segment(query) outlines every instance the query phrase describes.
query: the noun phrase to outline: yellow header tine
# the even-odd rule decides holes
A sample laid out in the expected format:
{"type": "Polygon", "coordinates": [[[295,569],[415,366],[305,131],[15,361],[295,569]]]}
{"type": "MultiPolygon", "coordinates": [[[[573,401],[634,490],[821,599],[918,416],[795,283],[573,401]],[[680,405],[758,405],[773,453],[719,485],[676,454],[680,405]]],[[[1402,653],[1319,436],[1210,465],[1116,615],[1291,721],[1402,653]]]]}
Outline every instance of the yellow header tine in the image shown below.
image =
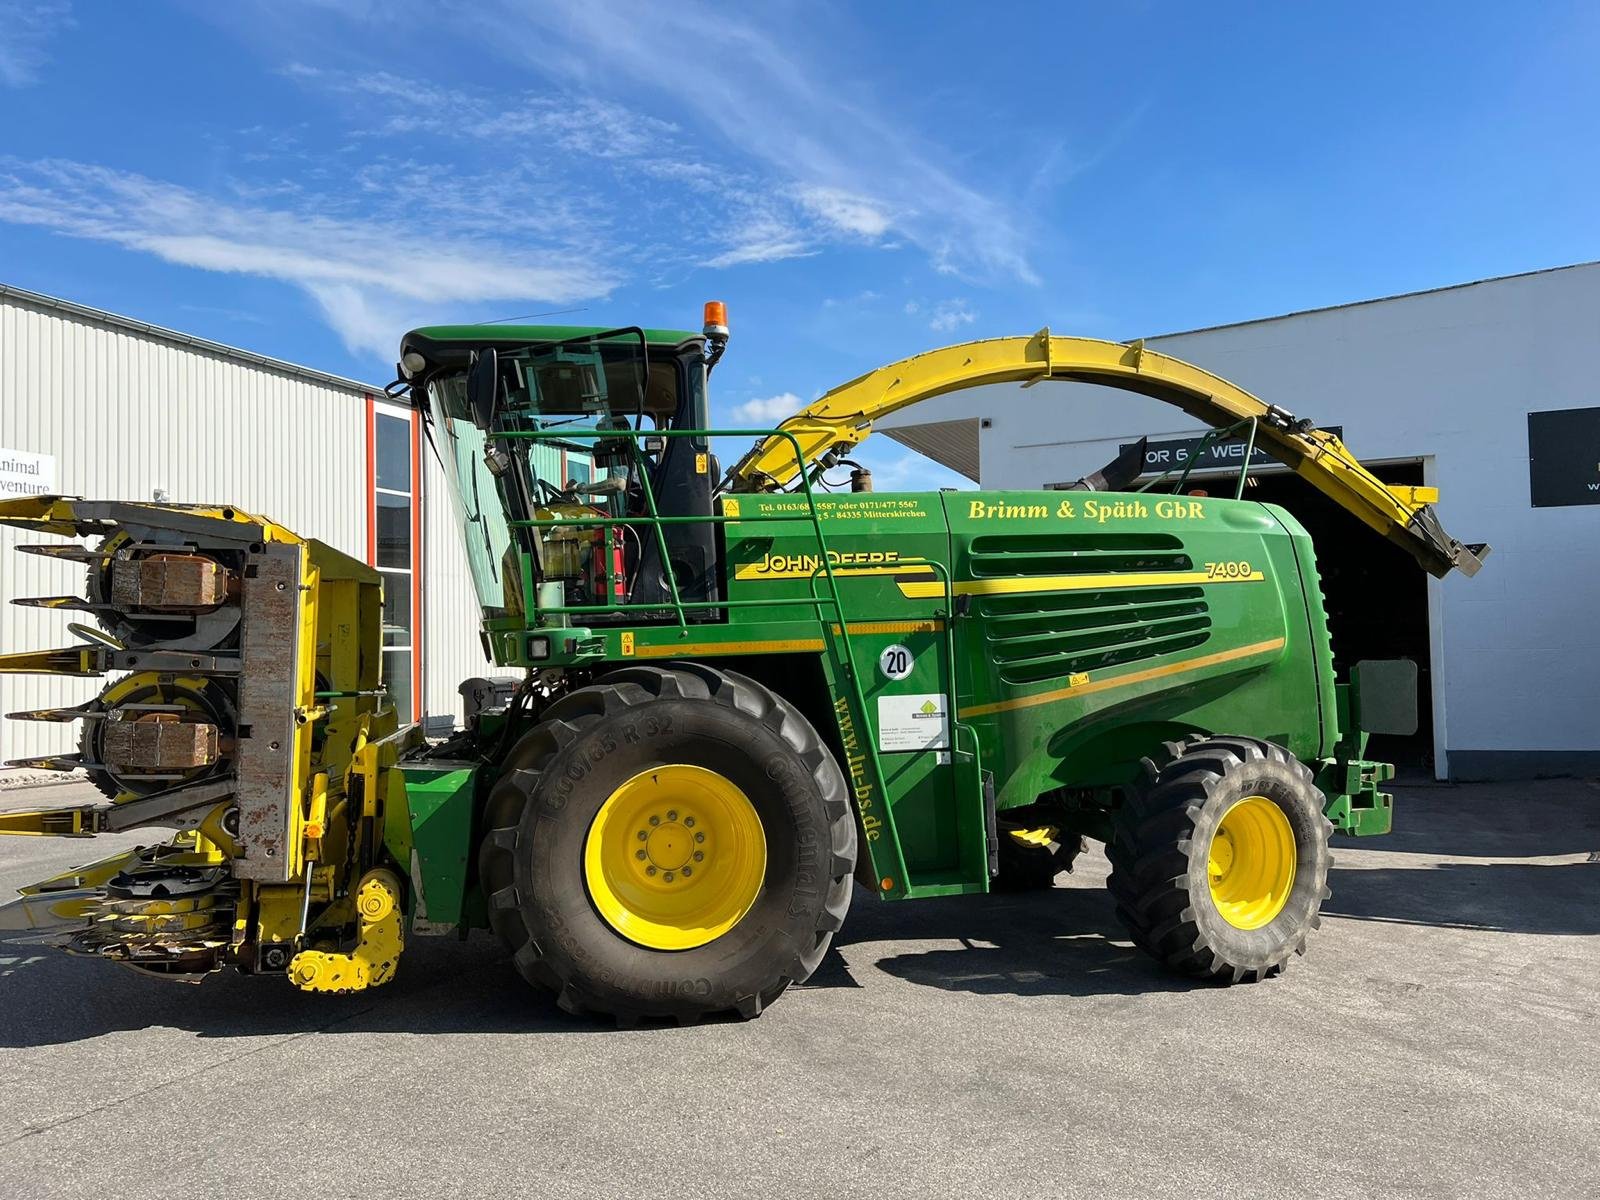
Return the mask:
{"type": "Polygon", "coordinates": [[[107,647],[87,646],[74,647],[0,655],[0,674],[32,674],[94,677],[104,673],[107,647]]]}

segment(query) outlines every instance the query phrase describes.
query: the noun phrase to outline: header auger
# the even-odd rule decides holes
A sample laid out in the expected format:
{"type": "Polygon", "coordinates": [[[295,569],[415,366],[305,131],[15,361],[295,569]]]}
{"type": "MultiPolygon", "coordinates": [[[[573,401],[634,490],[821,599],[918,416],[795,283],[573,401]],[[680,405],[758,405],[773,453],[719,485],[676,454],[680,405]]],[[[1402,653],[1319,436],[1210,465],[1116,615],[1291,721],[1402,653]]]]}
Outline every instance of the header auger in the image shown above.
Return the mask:
{"type": "Polygon", "coordinates": [[[0,502],[0,521],[35,532],[96,539],[89,548],[53,544],[22,549],[87,566],[86,596],[20,601],[89,614],[97,624],[76,647],[0,657],[0,670],[117,677],[85,706],[8,714],[10,719],[78,723],[79,753],[22,760],[12,765],[86,771],[108,802],[65,809],[0,814],[0,832],[78,836],[152,827],[176,830],[168,843],[132,850],[30,887],[7,910],[6,928],[59,937],[67,947],[163,974],[199,975],[222,966],[289,972],[296,983],[312,989],[383,981],[399,954],[401,888],[382,853],[396,722],[380,691],[379,575],[331,548],[236,509],[37,498],[0,502]],[[319,948],[353,940],[349,955],[319,948]]]}
{"type": "Polygon", "coordinates": [[[1446,537],[1424,495],[1383,488],[1332,437],[1189,366],[1132,347],[1038,335],[939,350],[860,378],[770,432],[714,429],[706,380],[727,339],[720,305],[703,331],[486,326],[431,327],[405,335],[397,387],[422,413],[456,503],[489,657],[513,679],[469,681],[465,727],[438,744],[400,724],[382,688],[380,576],[342,553],[232,508],[31,499],[0,504],[0,521],[92,543],[29,548],[88,570],[85,594],[22,601],[90,617],[76,646],[0,658],[0,670],[114,677],[92,703],[12,715],[78,726],[79,747],[25,765],[87,771],[104,803],[0,816],[0,832],[73,836],[157,826],[170,837],[29,887],[0,916],[6,929],[151,971],[197,977],[226,965],[324,992],[374,987],[392,977],[410,934],[490,929],[522,975],[569,1009],[625,1022],[756,1014],[820,963],[858,885],[887,900],[1047,887],[1092,838],[1107,844],[1113,901],[1134,942],[1173,969],[1226,982],[1268,977],[1304,948],[1326,891],[1328,833],[1383,834],[1391,825],[1390,766],[1365,759],[1369,731],[1404,731],[1406,664],[1362,663],[1349,681],[1336,679],[1311,543],[1287,511],[1247,501],[1116,490],[1113,470],[1061,491],[817,495],[811,483],[883,413],[930,394],[1001,378],[1091,379],[1154,394],[1231,431],[1239,426],[1433,571],[1475,571],[1481,552],[1446,537]],[[754,435],[758,446],[724,479],[711,439],[754,435]]]}

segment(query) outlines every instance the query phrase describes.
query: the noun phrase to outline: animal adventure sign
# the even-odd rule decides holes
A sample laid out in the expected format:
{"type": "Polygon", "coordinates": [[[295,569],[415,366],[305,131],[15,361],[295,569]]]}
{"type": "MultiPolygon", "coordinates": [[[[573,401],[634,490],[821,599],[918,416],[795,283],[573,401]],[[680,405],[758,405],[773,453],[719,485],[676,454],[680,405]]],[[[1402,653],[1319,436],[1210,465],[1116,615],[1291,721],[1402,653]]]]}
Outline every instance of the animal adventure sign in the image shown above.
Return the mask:
{"type": "Polygon", "coordinates": [[[53,456],[8,449],[0,446],[0,499],[56,494],[56,462],[53,456]]]}

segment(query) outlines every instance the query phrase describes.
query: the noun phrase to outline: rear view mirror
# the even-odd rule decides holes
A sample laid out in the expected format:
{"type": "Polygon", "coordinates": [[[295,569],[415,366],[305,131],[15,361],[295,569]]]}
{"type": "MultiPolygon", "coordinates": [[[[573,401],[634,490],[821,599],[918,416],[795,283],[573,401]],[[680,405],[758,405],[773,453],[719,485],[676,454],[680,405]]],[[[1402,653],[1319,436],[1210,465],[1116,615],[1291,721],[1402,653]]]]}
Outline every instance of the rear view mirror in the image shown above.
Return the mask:
{"type": "Polygon", "coordinates": [[[491,347],[478,352],[474,357],[467,375],[466,386],[467,400],[474,424],[485,431],[490,430],[496,413],[499,387],[498,353],[491,347]]]}

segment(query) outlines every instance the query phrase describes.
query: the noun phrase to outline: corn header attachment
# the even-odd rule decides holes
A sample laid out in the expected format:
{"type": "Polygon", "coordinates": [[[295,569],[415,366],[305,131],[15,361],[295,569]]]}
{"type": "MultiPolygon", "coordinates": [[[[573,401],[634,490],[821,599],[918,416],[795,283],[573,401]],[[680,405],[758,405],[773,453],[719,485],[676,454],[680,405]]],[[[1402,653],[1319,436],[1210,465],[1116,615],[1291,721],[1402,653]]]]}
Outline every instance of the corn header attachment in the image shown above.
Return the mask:
{"type": "Polygon", "coordinates": [[[0,935],[26,934],[157,973],[194,977],[228,964],[248,971],[283,972],[307,990],[348,990],[382,983],[392,974],[400,949],[402,882],[381,860],[386,803],[400,783],[392,767],[405,737],[380,689],[381,602],[379,573],[346,555],[237,509],[39,498],[0,502],[0,522],[38,533],[91,541],[21,546],[23,551],[86,567],[85,593],[20,599],[19,604],[84,614],[93,624],[73,624],[80,641],[59,649],[0,655],[0,671],[114,678],[85,705],[10,713],[8,719],[77,724],[79,752],[18,759],[9,765],[51,770],[83,769],[106,798],[101,802],[51,810],[0,813],[0,834],[82,836],[151,828],[171,831],[166,842],[137,847],[37,884],[0,910],[0,935]]]}

